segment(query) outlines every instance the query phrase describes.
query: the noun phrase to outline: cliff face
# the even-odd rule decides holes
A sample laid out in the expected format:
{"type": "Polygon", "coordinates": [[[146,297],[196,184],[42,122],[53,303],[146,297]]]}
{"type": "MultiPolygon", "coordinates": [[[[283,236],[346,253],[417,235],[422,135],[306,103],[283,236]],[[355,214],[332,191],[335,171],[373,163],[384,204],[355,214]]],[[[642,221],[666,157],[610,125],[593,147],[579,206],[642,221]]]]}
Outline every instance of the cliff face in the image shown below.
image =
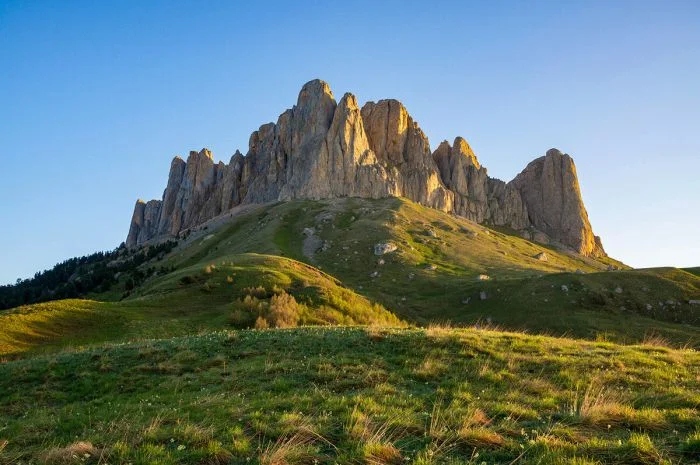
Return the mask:
{"type": "Polygon", "coordinates": [[[575,166],[572,158],[556,149],[550,149],[545,156],[532,161],[511,183],[520,193],[528,209],[528,218],[533,227],[584,255],[598,256],[604,254],[600,238],[594,236],[581,195],[575,166]]]}
{"type": "Polygon", "coordinates": [[[430,207],[463,216],[476,222],[510,227],[538,240],[554,241],[585,255],[604,255],[600,240],[594,236],[581,197],[572,158],[554,149],[531,163],[509,184],[489,177],[464,139],[457,137],[452,146],[444,141],[432,155],[428,139],[401,103],[395,100],[368,102],[360,109],[354,95],[347,93],[337,103],[327,83],[316,79],[303,86],[295,106],[281,114],[276,123],[265,124],[251,134],[247,154],[235,153],[228,164],[215,162],[210,151],[190,152],[186,162],[177,156],[171,163],[167,186],[162,199],[136,203],[126,244],[131,248],[154,238],[177,236],[180,232],[204,222],[238,205],[297,199],[321,199],[351,196],[373,198],[401,196],[430,207]]]}

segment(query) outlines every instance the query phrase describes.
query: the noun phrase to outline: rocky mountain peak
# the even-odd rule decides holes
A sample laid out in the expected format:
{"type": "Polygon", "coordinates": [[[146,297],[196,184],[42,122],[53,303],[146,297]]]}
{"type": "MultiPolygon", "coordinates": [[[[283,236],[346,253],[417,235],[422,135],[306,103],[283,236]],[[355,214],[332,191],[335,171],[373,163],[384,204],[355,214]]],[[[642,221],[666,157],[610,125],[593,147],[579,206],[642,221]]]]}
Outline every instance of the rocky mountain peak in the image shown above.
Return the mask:
{"type": "Polygon", "coordinates": [[[467,158],[467,162],[479,169],[481,168],[481,166],[477,159],[477,158],[472,149],[465,139],[459,136],[454,139],[453,147],[460,155],[467,158]]]}
{"type": "Polygon", "coordinates": [[[595,256],[604,255],[602,248],[595,239],[581,195],[574,160],[568,155],[554,148],[547,151],[544,157],[540,157],[532,161],[512,182],[519,191],[528,208],[528,219],[535,228],[565,244],[582,254],[595,256]]]}
{"type": "Polygon", "coordinates": [[[237,205],[296,199],[320,199],[352,196],[376,198],[391,196],[402,196],[427,206],[456,214],[480,223],[510,227],[529,237],[566,246],[585,255],[604,254],[599,240],[593,235],[581,197],[573,159],[554,148],[531,163],[510,183],[490,178],[465,139],[457,136],[451,146],[446,140],[432,153],[427,137],[402,103],[392,99],[365,103],[361,108],[354,94],[346,93],[337,103],[328,83],[317,79],[306,83],[299,93],[296,105],[280,114],[276,123],[264,124],[251,134],[246,155],[236,151],[228,163],[215,163],[212,153],[206,149],[190,152],[186,162],[179,157],[172,159],[167,185],[162,200],[136,203],[127,242],[127,246],[136,246],[155,238],[175,236],[229,210],[237,205]]]}

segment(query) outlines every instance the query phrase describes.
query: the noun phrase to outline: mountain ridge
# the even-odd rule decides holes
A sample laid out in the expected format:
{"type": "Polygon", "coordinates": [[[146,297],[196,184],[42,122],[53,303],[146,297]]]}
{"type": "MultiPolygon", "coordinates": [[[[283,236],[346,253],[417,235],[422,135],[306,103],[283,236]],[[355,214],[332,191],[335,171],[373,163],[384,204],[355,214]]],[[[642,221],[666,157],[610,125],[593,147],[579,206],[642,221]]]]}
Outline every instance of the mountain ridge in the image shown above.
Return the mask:
{"type": "Polygon", "coordinates": [[[328,83],[317,79],[302,86],[295,106],[283,112],[275,123],[266,123],[251,134],[246,156],[237,151],[227,163],[215,162],[210,150],[192,151],[185,162],[180,156],[173,159],[162,199],[136,202],[126,243],[131,248],[154,239],[177,236],[191,228],[229,211],[235,206],[298,199],[316,200],[346,197],[380,198],[401,197],[484,224],[509,227],[528,239],[564,247],[586,256],[606,256],[599,237],[594,236],[581,195],[573,158],[554,148],[531,163],[509,183],[489,177],[464,138],[457,137],[452,146],[444,140],[433,153],[427,138],[401,102],[392,99],[366,103],[360,108],[354,95],[346,92],[337,104],[328,83]]]}

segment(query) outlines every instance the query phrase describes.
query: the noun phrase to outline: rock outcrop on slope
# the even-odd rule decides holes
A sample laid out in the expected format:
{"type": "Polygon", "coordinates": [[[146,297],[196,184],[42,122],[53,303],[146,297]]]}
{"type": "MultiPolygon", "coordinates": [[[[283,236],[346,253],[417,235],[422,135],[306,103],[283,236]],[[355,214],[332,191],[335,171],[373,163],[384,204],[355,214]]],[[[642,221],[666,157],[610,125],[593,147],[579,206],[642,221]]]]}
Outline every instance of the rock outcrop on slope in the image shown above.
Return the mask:
{"type": "Polygon", "coordinates": [[[152,239],[176,236],[239,205],[298,199],[323,199],[353,196],[371,198],[398,196],[481,223],[510,227],[535,240],[560,244],[586,256],[605,255],[599,239],[593,234],[581,197],[573,159],[555,149],[530,163],[514,180],[508,183],[489,177],[464,138],[457,137],[452,146],[445,141],[432,153],[426,136],[401,103],[395,100],[368,102],[360,109],[355,96],[347,92],[337,103],[327,83],[315,79],[304,85],[294,107],[283,112],[275,123],[265,124],[251,134],[246,156],[237,151],[227,163],[215,163],[211,151],[190,152],[186,162],[177,156],[172,161],[167,184],[162,200],[137,201],[126,243],[128,247],[138,246],[152,239]]]}
{"type": "Polygon", "coordinates": [[[575,166],[572,158],[556,149],[550,149],[545,156],[532,161],[511,183],[519,192],[528,210],[528,218],[533,227],[584,255],[599,255],[603,253],[600,237],[594,236],[581,195],[575,166]]]}

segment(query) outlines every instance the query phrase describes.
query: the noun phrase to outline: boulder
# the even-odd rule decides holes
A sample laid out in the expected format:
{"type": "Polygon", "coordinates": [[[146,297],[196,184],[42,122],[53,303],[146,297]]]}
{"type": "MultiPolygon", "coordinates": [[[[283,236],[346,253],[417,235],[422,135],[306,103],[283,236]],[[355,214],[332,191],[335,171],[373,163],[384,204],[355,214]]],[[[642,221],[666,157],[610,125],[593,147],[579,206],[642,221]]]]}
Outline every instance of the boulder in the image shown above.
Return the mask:
{"type": "Polygon", "coordinates": [[[377,255],[382,255],[393,252],[393,251],[397,250],[397,246],[394,243],[388,242],[384,243],[379,243],[374,245],[374,254],[377,255]]]}

